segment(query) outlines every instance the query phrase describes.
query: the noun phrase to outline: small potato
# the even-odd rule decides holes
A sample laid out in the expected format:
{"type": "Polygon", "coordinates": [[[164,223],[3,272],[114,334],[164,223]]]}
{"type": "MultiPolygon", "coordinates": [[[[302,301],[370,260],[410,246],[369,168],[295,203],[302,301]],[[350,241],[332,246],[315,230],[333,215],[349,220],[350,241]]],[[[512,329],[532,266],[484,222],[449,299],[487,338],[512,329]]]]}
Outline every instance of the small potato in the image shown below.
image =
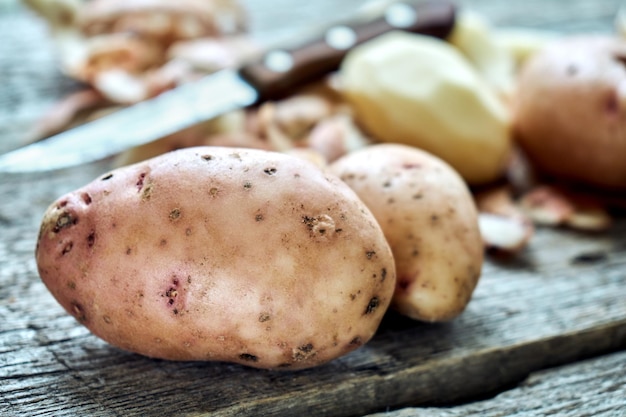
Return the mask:
{"type": "Polygon", "coordinates": [[[374,216],[347,185],[300,158],[272,152],[218,147],[199,147],[180,150],[111,172],[51,204],[43,219],[36,254],[40,276],[53,295],[67,311],[98,336],[116,346],[148,356],[174,360],[209,360],[233,362],[261,368],[305,368],[327,362],[359,347],[373,336],[390,302],[395,286],[395,269],[392,253],[374,216]]]}
{"type": "Polygon", "coordinates": [[[514,115],[514,130],[516,139],[534,166],[544,173],[562,179],[609,190],[626,191],[626,75],[624,65],[626,54],[626,40],[616,37],[597,35],[562,37],[550,43],[526,62],[519,76],[514,115]]]}
{"type": "Polygon", "coordinates": [[[480,277],[483,260],[483,245],[478,224],[477,211],[470,192],[461,178],[450,166],[430,154],[409,146],[393,144],[379,144],[351,153],[331,164],[330,169],[351,187],[371,210],[381,226],[390,245],[396,262],[397,284],[392,304],[398,311],[412,318],[425,321],[443,321],[452,319],[461,313],[468,303],[480,277]]]}

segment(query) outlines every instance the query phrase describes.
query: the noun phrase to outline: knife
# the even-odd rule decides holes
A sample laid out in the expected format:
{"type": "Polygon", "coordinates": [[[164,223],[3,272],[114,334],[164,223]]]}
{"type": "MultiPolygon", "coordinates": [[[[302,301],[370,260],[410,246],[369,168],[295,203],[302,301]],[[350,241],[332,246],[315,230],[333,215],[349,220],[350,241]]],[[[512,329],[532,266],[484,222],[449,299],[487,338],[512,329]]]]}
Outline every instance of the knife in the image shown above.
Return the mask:
{"type": "Polygon", "coordinates": [[[391,30],[404,30],[441,38],[446,38],[454,26],[456,11],[454,4],[444,0],[429,0],[416,2],[398,2],[387,5],[380,17],[369,21],[337,24],[326,29],[320,36],[295,47],[270,49],[257,60],[246,64],[239,68],[222,70],[204,77],[197,81],[181,85],[156,97],[131,106],[104,117],[0,156],[0,172],[9,173],[47,171],[75,166],[103,159],[132,147],[148,143],[233,110],[250,106],[266,101],[279,99],[292,93],[295,88],[316,80],[338,68],[343,58],[351,48],[391,30]]]}

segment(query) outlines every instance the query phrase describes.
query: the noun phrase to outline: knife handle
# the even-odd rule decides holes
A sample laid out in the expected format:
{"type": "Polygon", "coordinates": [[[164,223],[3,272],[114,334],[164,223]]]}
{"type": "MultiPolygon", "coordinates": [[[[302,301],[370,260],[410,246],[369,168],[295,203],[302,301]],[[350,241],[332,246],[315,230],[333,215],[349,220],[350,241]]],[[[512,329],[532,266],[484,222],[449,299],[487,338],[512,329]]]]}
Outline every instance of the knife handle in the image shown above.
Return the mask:
{"type": "Polygon", "coordinates": [[[382,17],[365,23],[352,23],[335,25],[324,31],[323,36],[292,49],[276,49],[268,51],[258,60],[245,65],[239,71],[240,75],[259,92],[258,102],[279,99],[292,93],[293,89],[321,78],[326,74],[336,70],[347,53],[352,48],[370,39],[392,30],[403,30],[446,39],[454,27],[456,11],[455,5],[445,0],[428,0],[426,1],[393,3],[386,8],[382,17]]]}

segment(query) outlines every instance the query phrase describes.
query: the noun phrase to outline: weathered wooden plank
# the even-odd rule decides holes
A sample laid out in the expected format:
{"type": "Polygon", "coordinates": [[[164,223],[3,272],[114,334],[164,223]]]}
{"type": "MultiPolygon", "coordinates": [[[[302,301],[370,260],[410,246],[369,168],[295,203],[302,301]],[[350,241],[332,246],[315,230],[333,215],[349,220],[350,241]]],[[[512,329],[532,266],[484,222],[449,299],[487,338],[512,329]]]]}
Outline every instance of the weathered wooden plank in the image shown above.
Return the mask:
{"type": "MultiPolygon", "coordinates": [[[[626,219],[607,235],[588,235],[556,230],[542,230],[526,253],[508,262],[490,260],[471,305],[459,319],[447,324],[425,325],[389,314],[375,339],[360,350],[320,368],[299,372],[266,372],[233,365],[209,363],[182,363],[154,360],[119,351],[89,334],[59,307],[38,278],[32,255],[40,217],[47,205],[59,195],[80,186],[106,169],[106,162],[43,175],[0,176],[0,394],[0,415],[68,416],[83,415],[121,416],[166,415],[360,415],[403,405],[450,404],[498,391],[525,378],[532,371],[626,348],[626,219]]],[[[51,101],[74,86],[58,74],[41,25],[18,8],[0,9],[0,38],[7,41],[0,42],[0,151],[12,146],[23,131],[51,101]]],[[[569,32],[579,30],[610,31],[618,0],[529,0],[521,3],[504,0],[467,0],[460,3],[486,13],[502,24],[549,27],[569,32]]],[[[261,16],[255,29],[268,39],[283,37],[290,27],[302,26],[309,15],[298,3],[297,14],[288,14],[290,0],[276,0],[270,8],[265,1],[247,0],[252,14],[261,16]],[[285,33],[275,22],[284,21],[285,33]]],[[[319,0],[313,4],[338,6],[336,2],[319,0]]],[[[620,382],[619,376],[610,374],[611,381],[620,382]]],[[[328,17],[328,13],[317,11],[317,16],[328,17]]]]}
{"type": "Polygon", "coordinates": [[[509,26],[535,28],[546,30],[553,30],[563,33],[598,32],[608,32],[612,30],[614,18],[621,5],[621,1],[609,0],[599,0],[595,1],[583,0],[532,0],[518,1],[488,0],[462,0],[457,3],[466,8],[479,11],[488,16],[500,26],[509,26]]]}
{"type": "Polygon", "coordinates": [[[54,46],[43,22],[21,8],[7,6],[0,14],[0,101],[0,153],[15,147],[21,142],[32,123],[45,111],[64,95],[76,87],[76,83],[61,75],[58,70],[54,46]]]}
{"type": "Polygon", "coordinates": [[[621,352],[533,374],[520,385],[491,399],[451,408],[411,408],[374,414],[368,417],[453,417],[458,416],[469,417],[536,416],[557,415],[563,417],[579,417],[583,416],[604,417],[626,416],[626,352],[621,352]]]}
{"type": "Polygon", "coordinates": [[[304,372],[267,372],[224,364],[202,363],[181,363],[153,360],[122,352],[91,336],[59,308],[38,279],[32,257],[38,219],[48,197],[56,196],[64,188],[79,185],[80,179],[70,170],[46,182],[48,189],[26,191],[31,180],[17,178],[10,184],[0,184],[0,196],[23,188],[25,198],[14,206],[15,211],[0,210],[1,216],[8,221],[10,236],[0,242],[0,253],[11,254],[2,268],[2,293],[7,295],[0,305],[3,320],[0,335],[0,396],[14,414],[25,412],[62,416],[90,413],[102,406],[102,415],[141,415],[154,410],[156,400],[160,414],[173,415],[180,412],[219,415],[239,415],[245,410],[252,415],[281,415],[301,412],[310,415],[350,415],[378,411],[381,407],[411,404],[456,402],[502,388],[522,379],[531,371],[626,347],[626,223],[621,223],[610,235],[596,236],[549,230],[541,231],[525,255],[508,263],[490,262],[469,309],[457,321],[438,325],[421,324],[390,314],[376,338],[362,349],[325,366],[304,372]],[[37,400],[51,384],[64,394],[53,401],[37,400]]]}

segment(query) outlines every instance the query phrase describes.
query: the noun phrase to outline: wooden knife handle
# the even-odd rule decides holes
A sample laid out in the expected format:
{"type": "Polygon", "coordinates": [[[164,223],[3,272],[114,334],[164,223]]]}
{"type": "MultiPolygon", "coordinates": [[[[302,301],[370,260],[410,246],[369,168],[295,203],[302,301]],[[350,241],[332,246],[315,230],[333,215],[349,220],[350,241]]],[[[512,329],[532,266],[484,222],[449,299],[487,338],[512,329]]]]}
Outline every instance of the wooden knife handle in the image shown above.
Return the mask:
{"type": "Polygon", "coordinates": [[[338,69],[342,60],[350,49],[370,39],[392,30],[404,30],[445,39],[454,27],[456,12],[454,4],[444,0],[428,0],[426,1],[393,3],[387,7],[382,17],[363,23],[352,23],[335,25],[324,31],[322,36],[293,49],[270,50],[264,54],[260,60],[247,64],[240,69],[240,75],[252,85],[259,93],[259,102],[278,99],[288,95],[296,88],[320,78],[324,75],[338,69]]]}

